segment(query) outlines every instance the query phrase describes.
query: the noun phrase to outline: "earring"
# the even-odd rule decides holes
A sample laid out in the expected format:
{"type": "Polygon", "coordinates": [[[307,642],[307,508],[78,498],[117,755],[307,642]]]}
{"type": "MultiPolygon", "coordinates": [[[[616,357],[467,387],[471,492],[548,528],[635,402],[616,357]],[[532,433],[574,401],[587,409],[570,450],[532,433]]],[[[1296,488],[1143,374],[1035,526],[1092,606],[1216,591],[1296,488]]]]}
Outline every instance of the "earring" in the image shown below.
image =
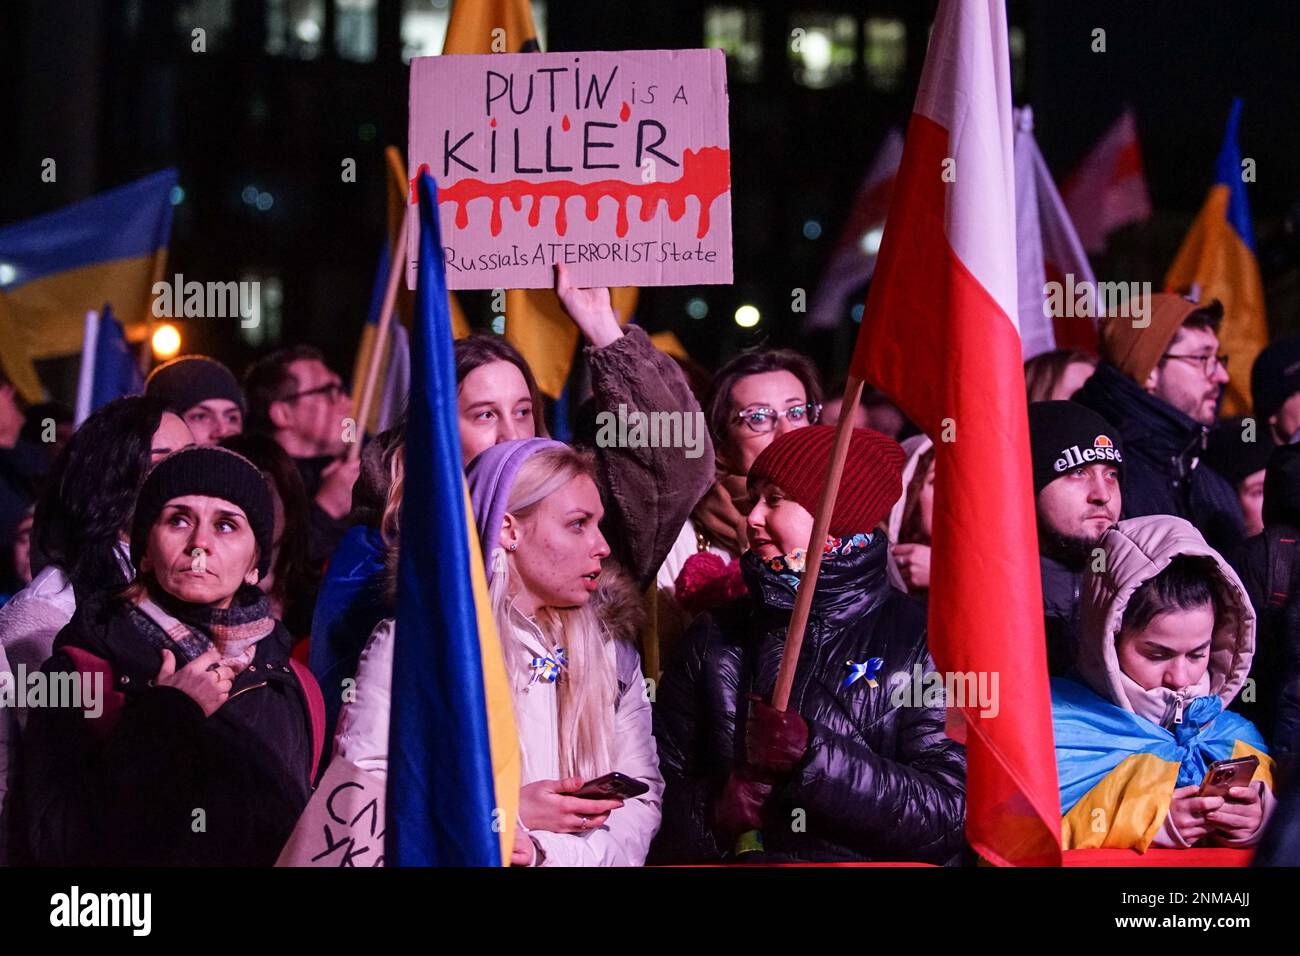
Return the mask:
{"type": "Polygon", "coordinates": [[[509,547],[510,552],[515,552],[517,549],[517,543],[512,543],[509,547]]]}

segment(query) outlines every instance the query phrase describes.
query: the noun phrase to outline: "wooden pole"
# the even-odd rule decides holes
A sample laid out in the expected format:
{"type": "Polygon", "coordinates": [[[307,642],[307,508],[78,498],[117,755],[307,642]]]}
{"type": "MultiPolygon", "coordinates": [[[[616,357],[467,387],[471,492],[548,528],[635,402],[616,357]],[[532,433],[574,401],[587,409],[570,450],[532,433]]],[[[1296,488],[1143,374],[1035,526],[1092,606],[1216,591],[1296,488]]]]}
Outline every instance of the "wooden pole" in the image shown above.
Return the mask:
{"type": "Polygon", "coordinates": [[[863,379],[851,375],[847,381],[831,454],[807,552],[805,570],[800,581],[786,636],[783,655],[770,705],[781,712],[787,709],[798,660],[815,590],[830,522],[837,496],[838,488],[849,449],[856,409],[863,391],[863,379]]]}
{"type": "Polygon", "coordinates": [[[395,245],[390,255],[390,270],[365,378],[355,420],[357,429],[356,440],[351,443],[346,456],[349,461],[358,460],[371,408],[373,404],[379,371],[394,312],[399,280],[406,267],[407,261],[406,249],[408,231],[417,207],[408,205],[400,227],[395,245]]]}

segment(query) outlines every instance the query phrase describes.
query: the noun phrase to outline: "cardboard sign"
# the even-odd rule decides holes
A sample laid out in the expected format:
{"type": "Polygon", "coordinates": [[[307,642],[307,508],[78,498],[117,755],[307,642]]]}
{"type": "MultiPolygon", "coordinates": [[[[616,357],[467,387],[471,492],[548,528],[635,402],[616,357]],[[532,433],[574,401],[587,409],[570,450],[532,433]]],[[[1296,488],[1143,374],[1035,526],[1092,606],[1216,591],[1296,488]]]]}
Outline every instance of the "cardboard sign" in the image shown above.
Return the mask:
{"type": "MultiPolygon", "coordinates": [[[[452,289],[547,288],[554,286],[554,264],[566,263],[578,287],[713,284],[732,282],[730,162],[724,53],[711,50],[455,55],[417,58],[411,63],[409,172],[430,171],[439,185],[441,226],[448,285],[452,289]]],[[[419,229],[410,230],[407,283],[415,288],[419,229]]],[[[418,201],[413,178],[411,200],[418,201]]]]}
{"type": "Polygon", "coordinates": [[[281,867],[370,867],[383,866],[386,788],[384,780],[346,761],[336,758],[330,764],[322,781],[311,798],[275,865],[281,867]]]}

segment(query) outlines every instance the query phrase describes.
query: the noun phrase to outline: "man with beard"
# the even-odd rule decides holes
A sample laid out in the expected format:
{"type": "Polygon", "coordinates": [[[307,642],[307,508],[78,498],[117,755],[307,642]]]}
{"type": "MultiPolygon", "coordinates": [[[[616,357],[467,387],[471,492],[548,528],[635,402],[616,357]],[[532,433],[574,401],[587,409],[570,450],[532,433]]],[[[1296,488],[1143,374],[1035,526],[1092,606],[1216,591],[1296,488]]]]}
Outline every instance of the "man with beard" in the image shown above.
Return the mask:
{"type": "Polygon", "coordinates": [[[1123,481],[1123,518],[1165,514],[1182,517],[1195,525],[1213,549],[1230,555],[1244,537],[1242,510],[1233,487],[1203,461],[1209,430],[1216,421],[1220,396],[1229,379],[1226,356],[1220,355],[1217,332],[1224,310],[1217,300],[1202,304],[1174,294],[1158,293],[1129,301],[1126,315],[1103,319],[1100,332],[1101,361],[1096,372],[1072,398],[1107,418],[1129,449],[1123,481]]]}
{"type": "Polygon", "coordinates": [[[1079,637],[1082,576],[1104,533],[1116,524],[1121,511],[1120,479],[1125,458],[1116,432],[1100,415],[1072,401],[1045,401],[1028,405],[1049,672],[1053,676],[1064,676],[1073,668],[1079,637]]]}

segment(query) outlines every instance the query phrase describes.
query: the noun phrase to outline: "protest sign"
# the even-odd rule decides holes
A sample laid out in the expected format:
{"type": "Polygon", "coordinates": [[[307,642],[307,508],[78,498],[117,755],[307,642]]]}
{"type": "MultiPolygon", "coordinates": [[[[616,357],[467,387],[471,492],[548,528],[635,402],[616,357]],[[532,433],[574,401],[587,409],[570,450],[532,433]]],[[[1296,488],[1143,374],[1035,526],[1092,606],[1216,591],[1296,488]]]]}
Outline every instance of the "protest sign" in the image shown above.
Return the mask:
{"type": "Polygon", "coordinates": [[[354,867],[383,866],[385,818],[385,781],[343,759],[334,759],[301,816],[275,866],[354,867]]]}
{"type": "MultiPolygon", "coordinates": [[[[439,183],[442,241],[450,289],[549,288],[554,284],[554,264],[566,263],[578,287],[712,284],[732,282],[730,165],[725,58],[720,50],[665,50],[657,51],[504,54],[424,57],[411,62],[409,171],[429,171],[439,183]]],[[[414,289],[419,235],[408,236],[408,284],[414,289]]]]}

